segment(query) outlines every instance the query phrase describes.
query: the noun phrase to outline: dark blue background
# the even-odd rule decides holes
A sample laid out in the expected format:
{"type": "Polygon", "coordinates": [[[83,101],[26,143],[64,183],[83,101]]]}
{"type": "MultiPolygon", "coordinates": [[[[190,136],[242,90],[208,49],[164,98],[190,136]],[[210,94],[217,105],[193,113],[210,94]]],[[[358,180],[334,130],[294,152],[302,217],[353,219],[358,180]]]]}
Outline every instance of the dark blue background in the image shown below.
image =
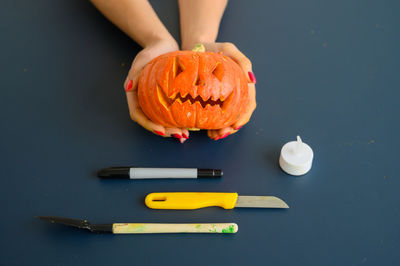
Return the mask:
{"type": "MultiPolygon", "coordinates": [[[[224,15],[218,40],[234,42],[252,61],[257,79],[257,109],[251,121],[239,133],[218,142],[210,141],[204,132],[194,132],[183,146],[173,139],[161,138],[147,132],[130,120],[122,84],[132,60],[140,48],[110,23],[88,1],[23,1],[3,0],[0,9],[0,85],[1,126],[0,135],[1,264],[12,265],[329,265],[398,265],[400,244],[399,143],[400,26],[398,1],[346,0],[231,1],[224,15]],[[35,219],[35,215],[54,215],[88,219],[93,222],[236,222],[240,226],[237,235],[100,235],[46,223],[35,219]],[[145,207],[144,198],[147,193],[160,191],[235,191],[243,195],[275,195],[285,200],[292,208],[285,210],[235,209],[208,208],[195,211],[168,211],[152,210],[145,207]],[[222,180],[178,181],[99,181],[94,174],[99,167],[126,165],[173,167],[220,167],[226,172],[222,180]],[[311,172],[303,177],[288,176],[279,169],[278,159],[281,146],[298,135],[315,150],[315,160],[311,172]]],[[[151,1],[160,17],[174,36],[180,38],[177,2],[172,1],[151,1]]]]}

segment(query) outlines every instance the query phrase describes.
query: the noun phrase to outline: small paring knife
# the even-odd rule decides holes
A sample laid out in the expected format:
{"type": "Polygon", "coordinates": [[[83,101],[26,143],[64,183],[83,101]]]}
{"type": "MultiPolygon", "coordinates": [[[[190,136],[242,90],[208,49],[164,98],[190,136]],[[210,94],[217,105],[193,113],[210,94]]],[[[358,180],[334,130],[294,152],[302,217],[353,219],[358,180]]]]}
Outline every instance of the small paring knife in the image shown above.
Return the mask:
{"type": "Polygon", "coordinates": [[[188,210],[216,206],[226,209],[232,209],[237,207],[254,208],[290,208],[283,200],[273,196],[240,196],[236,193],[220,193],[198,192],[162,192],[160,193],[151,193],[146,196],[145,201],[146,206],[153,209],[184,209],[188,210]]]}
{"type": "Polygon", "coordinates": [[[85,220],[74,219],[52,216],[38,216],[37,218],[51,222],[88,230],[92,232],[101,233],[124,234],[138,234],[161,233],[236,233],[238,230],[238,225],[235,223],[204,223],[192,224],[148,223],[122,223],[100,224],[92,224],[85,220]]]}

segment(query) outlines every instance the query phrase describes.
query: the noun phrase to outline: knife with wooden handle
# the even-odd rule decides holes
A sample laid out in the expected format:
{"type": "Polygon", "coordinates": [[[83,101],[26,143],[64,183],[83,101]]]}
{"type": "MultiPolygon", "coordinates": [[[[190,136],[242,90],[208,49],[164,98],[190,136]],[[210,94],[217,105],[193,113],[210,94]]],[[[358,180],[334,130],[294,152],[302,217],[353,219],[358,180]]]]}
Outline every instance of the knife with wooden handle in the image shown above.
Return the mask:
{"type": "Polygon", "coordinates": [[[179,223],[175,224],[169,223],[122,223],[100,224],[92,224],[85,220],[74,219],[62,217],[50,216],[40,216],[37,218],[51,222],[88,230],[92,232],[101,233],[126,234],[139,234],[162,233],[236,233],[238,230],[238,225],[235,223],[179,223]]]}
{"type": "Polygon", "coordinates": [[[176,209],[174,210],[182,209],[189,210],[215,206],[224,208],[225,209],[232,209],[237,207],[254,208],[290,208],[283,200],[273,196],[240,196],[236,193],[224,193],[216,192],[212,193],[206,192],[162,192],[160,193],[151,193],[146,196],[145,201],[146,206],[153,209],[176,209]]]}

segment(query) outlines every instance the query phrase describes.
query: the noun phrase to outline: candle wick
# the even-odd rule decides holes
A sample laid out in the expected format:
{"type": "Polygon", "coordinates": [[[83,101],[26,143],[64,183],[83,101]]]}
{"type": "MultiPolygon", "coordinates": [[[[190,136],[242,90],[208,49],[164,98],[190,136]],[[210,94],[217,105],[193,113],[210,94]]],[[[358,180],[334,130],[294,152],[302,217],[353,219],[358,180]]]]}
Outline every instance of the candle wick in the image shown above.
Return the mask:
{"type": "Polygon", "coordinates": [[[301,144],[302,142],[302,141],[299,135],[297,137],[297,142],[301,144]]]}
{"type": "Polygon", "coordinates": [[[297,137],[297,141],[295,151],[295,153],[299,154],[301,149],[302,143],[302,141],[299,135],[297,137]]]}

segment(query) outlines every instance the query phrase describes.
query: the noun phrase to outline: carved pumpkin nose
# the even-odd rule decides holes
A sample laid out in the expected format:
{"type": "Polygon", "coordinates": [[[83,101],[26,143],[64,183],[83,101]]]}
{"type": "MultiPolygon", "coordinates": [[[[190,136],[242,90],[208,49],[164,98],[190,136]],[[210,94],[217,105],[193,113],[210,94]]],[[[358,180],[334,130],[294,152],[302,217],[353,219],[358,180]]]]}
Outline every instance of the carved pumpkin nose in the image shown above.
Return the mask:
{"type": "Polygon", "coordinates": [[[194,85],[197,86],[201,86],[205,84],[204,80],[201,79],[199,75],[197,75],[196,80],[194,85]]]}
{"type": "Polygon", "coordinates": [[[139,80],[138,93],[139,103],[146,116],[151,120],[164,126],[171,127],[208,129],[216,129],[231,125],[240,118],[240,114],[245,110],[248,99],[248,90],[247,79],[240,67],[231,59],[220,54],[208,52],[176,51],[159,56],[146,65],[139,80]]]}

